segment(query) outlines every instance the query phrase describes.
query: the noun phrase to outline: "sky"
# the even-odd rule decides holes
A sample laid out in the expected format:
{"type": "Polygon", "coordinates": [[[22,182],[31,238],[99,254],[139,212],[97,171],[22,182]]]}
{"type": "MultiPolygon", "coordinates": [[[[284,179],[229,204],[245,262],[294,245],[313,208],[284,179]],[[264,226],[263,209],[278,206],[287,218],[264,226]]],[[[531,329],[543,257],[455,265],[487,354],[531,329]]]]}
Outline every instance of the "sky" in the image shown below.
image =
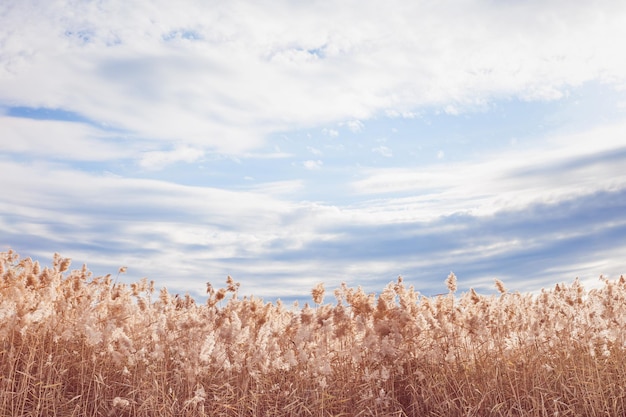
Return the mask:
{"type": "Polygon", "coordinates": [[[12,250],[49,266],[54,252],[73,259],[72,269],[86,264],[96,276],[128,269],[118,280],[131,283],[145,276],[172,292],[203,298],[207,281],[219,288],[229,275],[242,284],[239,293],[274,300],[310,302],[310,288],[322,281],[329,291],[343,283],[377,293],[399,276],[426,296],[447,292],[444,282],[450,271],[457,275],[459,291],[493,292],[496,277],[511,291],[534,292],[579,277],[587,287],[597,285],[600,274],[613,279],[626,272],[626,1],[535,1],[456,0],[322,1],[279,0],[251,1],[2,0],[0,10],[0,251],[12,250]]]}

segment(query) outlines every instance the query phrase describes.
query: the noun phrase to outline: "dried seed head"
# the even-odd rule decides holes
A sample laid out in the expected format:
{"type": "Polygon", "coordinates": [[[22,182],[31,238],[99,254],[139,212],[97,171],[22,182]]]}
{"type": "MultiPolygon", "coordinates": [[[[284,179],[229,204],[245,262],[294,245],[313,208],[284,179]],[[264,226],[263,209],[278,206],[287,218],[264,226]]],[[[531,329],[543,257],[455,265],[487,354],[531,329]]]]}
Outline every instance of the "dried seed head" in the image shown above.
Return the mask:
{"type": "Polygon", "coordinates": [[[501,294],[503,294],[507,292],[507,291],[502,281],[495,279],[495,283],[496,287],[501,294]]]}
{"type": "Polygon", "coordinates": [[[325,291],[323,284],[324,283],[319,283],[319,284],[315,286],[312,290],[312,296],[313,300],[317,305],[322,304],[325,291]]]}
{"type": "Polygon", "coordinates": [[[455,292],[457,288],[457,279],[454,273],[452,271],[447,278],[445,282],[446,285],[450,292],[455,292]]]}
{"type": "Polygon", "coordinates": [[[36,286],[36,283],[37,285],[39,281],[36,276],[37,275],[32,274],[28,274],[26,280],[26,286],[32,288],[36,286]]]}
{"type": "Polygon", "coordinates": [[[60,263],[59,270],[59,272],[64,272],[68,270],[70,266],[71,262],[71,259],[69,258],[63,258],[60,263]]]}
{"type": "Polygon", "coordinates": [[[130,404],[129,400],[119,397],[115,397],[113,400],[113,404],[112,404],[114,408],[119,408],[124,409],[129,407],[131,405],[130,404]]]}
{"type": "Polygon", "coordinates": [[[237,292],[240,285],[240,283],[235,282],[233,278],[229,275],[228,274],[226,284],[227,282],[227,291],[230,292],[235,293],[237,292]]]}
{"type": "Polygon", "coordinates": [[[480,301],[480,298],[476,292],[472,287],[470,290],[470,293],[471,301],[476,304],[477,303],[480,301]]]}
{"type": "Polygon", "coordinates": [[[165,287],[163,287],[160,291],[159,298],[161,302],[165,305],[167,305],[170,303],[170,299],[171,299],[170,295],[165,287]]]}
{"type": "Polygon", "coordinates": [[[132,293],[133,296],[138,297],[140,292],[140,288],[138,284],[136,283],[131,283],[131,287],[132,293]]]}

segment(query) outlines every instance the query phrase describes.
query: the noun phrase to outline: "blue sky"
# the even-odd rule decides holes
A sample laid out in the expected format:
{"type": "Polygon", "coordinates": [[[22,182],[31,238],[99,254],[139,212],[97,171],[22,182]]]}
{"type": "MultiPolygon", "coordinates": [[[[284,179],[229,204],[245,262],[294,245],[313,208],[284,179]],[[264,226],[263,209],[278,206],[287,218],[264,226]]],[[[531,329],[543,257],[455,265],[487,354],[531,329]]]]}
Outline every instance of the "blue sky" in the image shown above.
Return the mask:
{"type": "Polygon", "coordinates": [[[425,295],[445,292],[444,280],[452,270],[458,276],[460,290],[492,291],[494,278],[502,279],[510,290],[533,291],[579,277],[589,286],[597,285],[600,274],[614,278],[626,272],[626,58],[624,51],[626,4],[616,1],[584,2],[403,1],[315,2],[278,1],[182,2],[62,1],[53,3],[23,0],[1,2],[0,16],[0,250],[12,249],[47,263],[56,251],[100,275],[129,267],[123,279],[130,282],[145,276],[172,291],[201,297],[207,280],[218,286],[229,274],[242,284],[242,293],[273,299],[308,301],[311,287],[322,281],[331,289],[344,282],[376,293],[399,275],[425,295]]]}

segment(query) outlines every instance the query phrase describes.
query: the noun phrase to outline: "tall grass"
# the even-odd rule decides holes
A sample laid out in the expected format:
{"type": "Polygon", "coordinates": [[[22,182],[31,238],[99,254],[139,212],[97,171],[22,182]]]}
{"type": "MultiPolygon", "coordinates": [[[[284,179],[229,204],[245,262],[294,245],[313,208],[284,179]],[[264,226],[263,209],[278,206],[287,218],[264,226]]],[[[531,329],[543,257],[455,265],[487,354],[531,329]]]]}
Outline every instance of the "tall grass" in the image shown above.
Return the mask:
{"type": "Polygon", "coordinates": [[[344,285],[335,290],[333,303],[322,303],[326,291],[321,284],[312,290],[314,305],[296,309],[250,297],[238,297],[238,284],[229,278],[223,288],[208,287],[206,303],[197,303],[190,296],[177,297],[145,280],[129,285],[115,283],[111,276],[93,277],[86,268],[69,271],[70,261],[55,254],[51,267],[43,267],[10,251],[0,254],[0,416],[487,416],[614,416],[626,414],[626,331],[626,284],[623,277],[616,281],[605,280],[603,288],[586,291],[578,281],[533,295],[510,293],[498,282],[499,295],[484,296],[472,291],[455,296],[456,279],[452,274],[446,282],[450,294],[426,298],[399,280],[386,286],[378,296],[344,285]]]}

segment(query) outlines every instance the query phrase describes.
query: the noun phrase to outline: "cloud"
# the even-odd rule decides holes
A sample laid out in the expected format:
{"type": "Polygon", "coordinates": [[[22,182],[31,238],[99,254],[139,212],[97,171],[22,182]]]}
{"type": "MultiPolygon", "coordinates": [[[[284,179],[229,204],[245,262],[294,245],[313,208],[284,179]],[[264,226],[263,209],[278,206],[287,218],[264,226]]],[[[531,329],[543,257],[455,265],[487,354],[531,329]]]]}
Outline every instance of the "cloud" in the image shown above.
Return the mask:
{"type": "Polygon", "coordinates": [[[86,124],[80,123],[52,120],[34,120],[25,118],[0,116],[0,124],[3,128],[1,141],[3,152],[52,159],[82,161],[103,161],[118,158],[133,158],[134,150],[121,146],[112,134],[86,124]]]}
{"type": "Polygon", "coordinates": [[[139,165],[143,168],[151,170],[158,170],[175,163],[180,162],[192,163],[201,159],[205,154],[205,152],[199,149],[195,149],[186,146],[182,146],[170,151],[151,151],[143,153],[139,161],[139,165]]]}
{"type": "Polygon", "coordinates": [[[307,160],[303,162],[303,166],[308,170],[317,170],[321,168],[323,164],[323,161],[319,160],[307,160]]]}
{"type": "Polygon", "coordinates": [[[338,130],[325,128],[321,130],[323,134],[332,138],[337,137],[339,136],[339,132],[337,131],[338,130]]]}
{"type": "Polygon", "coordinates": [[[230,191],[207,187],[191,187],[164,181],[132,179],[89,174],[46,163],[20,163],[0,159],[0,170],[12,174],[0,177],[0,186],[7,195],[0,203],[0,247],[4,250],[12,247],[24,256],[32,256],[44,262],[57,250],[74,259],[75,264],[87,263],[96,275],[114,272],[122,265],[128,265],[131,271],[126,279],[135,279],[146,276],[175,291],[202,291],[205,280],[218,281],[230,274],[247,280],[247,290],[260,296],[279,295],[283,289],[274,294],[259,281],[257,275],[270,270],[278,275],[297,274],[300,267],[272,260],[274,254],[297,250],[312,240],[326,240],[332,237],[332,232],[324,230],[341,220],[336,208],[307,203],[293,203],[283,197],[300,189],[301,183],[297,181],[263,184],[250,191],[230,191]]]}
{"type": "Polygon", "coordinates": [[[444,112],[447,114],[454,115],[458,115],[460,112],[458,108],[457,108],[453,105],[446,105],[444,109],[444,112]]]}
{"type": "Polygon", "coordinates": [[[563,96],[570,88],[595,79],[618,86],[625,84],[626,58],[615,50],[614,39],[623,39],[625,6],[616,2],[599,5],[574,1],[566,9],[546,2],[500,3],[473,1],[451,7],[448,1],[435,4],[395,1],[382,13],[374,3],[334,4],[331,14],[323,4],[298,5],[288,1],[262,6],[245,1],[219,5],[156,3],[152,5],[111,1],[105,5],[83,2],[54,6],[26,0],[12,6],[1,18],[3,54],[0,63],[0,102],[32,107],[61,108],[126,131],[138,137],[160,140],[184,140],[191,146],[203,146],[220,152],[241,153],[260,147],[269,133],[332,122],[363,120],[384,112],[409,114],[423,106],[440,106],[457,112],[502,97],[517,97],[529,100],[553,100],[563,96]]]}
{"type": "Polygon", "coordinates": [[[308,146],[307,145],[307,150],[311,153],[315,155],[321,156],[323,153],[322,151],[314,147],[308,146]]]}
{"type": "Polygon", "coordinates": [[[384,157],[389,158],[393,156],[393,153],[391,149],[386,146],[382,145],[371,149],[373,150],[372,151],[372,152],[377,153],[384,157]]]}
{"type": "Polygon", "coordinates": [[[354,120],[346,122],[346,124],[349,130],[354,133],[357,133],[363,130],[364,126],[364,125],[361,121],[357,120],[354,120]]]}
{"type": "Polygon", "coordinates": [[[278,196],[289,196],[293,195],[297,193],[303,189],[304,185],[302,180],[286,180],[282,181],[275,181],[263,183],[253,187],[251,189],[253,192],[265,195],[278,196]]]}
{"type": "Polygon", "coordinates": [[[122,265],[130,266],[128,280],[146,276],[176,292],[188,291],[200,297],[207,279],[217,285],[229,274],[243,282],[242,292],[268,298],[301,299],[322,277],[329,289],[343,281],[375,291],[400,275],[427,295],[443,292],[443,281],[451,269],[459,275],[461,288],[472,286],[489,290],[495,274],[512,289],[522,291],[553,283],[555,277],[570,281],[576,274],[588,280],[600,273],[613,274],[623,272],[623,245],[618,243],[626,228],[623,217],[626,183],[619,175],[608,181],[609,174],[623,165],[626,151],[616,152],[613,159],[571,156],[573,152],[551,171],[542,171],[547,165],[522,164],[507,169],[508,160],[491,180],[480,172],[466,180],[468,166],[457,167],[450,177],[443,177],[444,170],[436,170],[423,182],[427,187],[411,188],[412,195],[405,197],[374,195],[375,199],[342,204],[300,202],[292,196],[302,190],[302,181],[271,182],[252,185],[249,190],[225,190],[208,187],[187,186],[164,181],[114,177],[75,171],[59,165],[40,162],[21,163],[0,158],[0,170],[12,175],[0,177],[0,184],[5,196],[0,203],[0,247],[10,246],[22,253],[46,261],[55,250],[74,259],[74,266],[85,262],[97,274],[113,273],[122,265]],[[547,180],[554,181],[542,192],[535,184],[547,180]],[[563,179],[575,178],[570,187],[563,179]]]}
{"type": "MultiPolygon", "coordinates": [[[[309,246],[298,252],[302,259],[316,259],[329,265],[339,262],[343,265],[358,265],[359,281],[369,285],[369,280],[380,280],[381,274],[400,273],[411,282],[418,282],[420,291],[436,291],[436,274],[440,273],[441,283],[438,293],[443,289],[443,280],[451,268],[462,276],[464,288],[476,286],[489,290],[495,276],[511,282],[511,286],[520,291],[535,290],[541,285],[551,285],[555,279],[572,280],[575,272],[582,278],[596,278],[598,273],[619,274],[625,265],[619,257],[620,249],[616,248],[614,238],[626,230],[626,224],[621,213],[624,208],[624,190],[612,192],[602,192],[549,203],[533,203],[522,208],[500,211],[490,216],[477,216],[470,213],[456,213],[434,217],[429,220],[386,221],[378,217],[369,224],[359,222],[345,223],[334,228],[337,238],[327,241],[312,241],[309,246]],[[369,260],[380,267],[368,272],[369,260]]],[[[296,262],[300,259],[292,254],[289,259],[296,262]]],[[[619,248],[625,249],[624,244],[618,244],[619,248]]],[[[328,277],[337,276],[330,271],[328,277]]]]}
{"type": "Polygon", "coordinates": [[[489,215],[500,210],[518,208],[540,202],[558,201],[576,196],[588,195],[601,191],[611,191],[626,187],[626,176],[619,167],[626,162],[626,149],[621,144],[620,138],[626,126],[619,123],[572,135],[556,136],[542,140],[546,143],[541,149],[529,148],[522,150],[517,147],[508,150],[496,152],[476,160],[428,166],[421,168],[393,168],[365,169],[363,178],[352,183],[353,189],[358,193],[389,195],[396,192],[395,204],[410,207],[420,207],[421,216],[436,216],[469,210],[473,213],[489,215]],[[405,197],[398,197],[404,193],[405,197]]]}

